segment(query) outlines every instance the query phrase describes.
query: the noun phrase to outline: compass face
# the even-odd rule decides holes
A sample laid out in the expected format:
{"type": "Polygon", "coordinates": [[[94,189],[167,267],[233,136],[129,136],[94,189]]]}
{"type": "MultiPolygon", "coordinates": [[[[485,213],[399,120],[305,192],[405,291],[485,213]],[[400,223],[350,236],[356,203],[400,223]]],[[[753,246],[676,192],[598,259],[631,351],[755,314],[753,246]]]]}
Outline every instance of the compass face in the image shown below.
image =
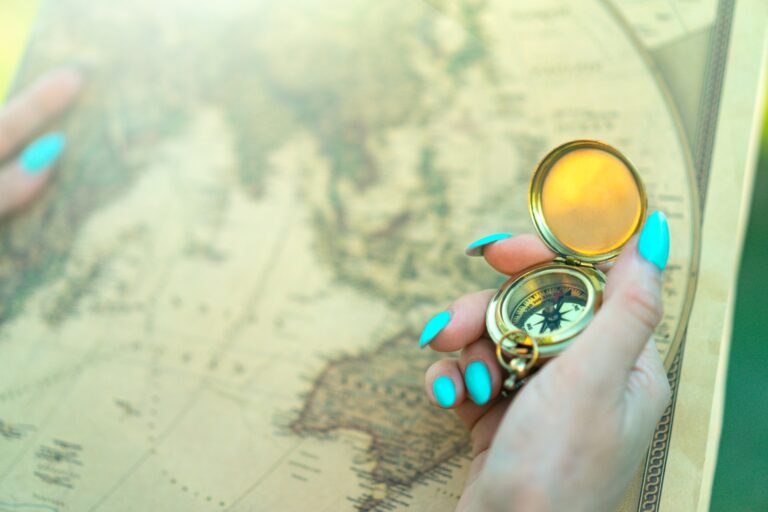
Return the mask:
{"type": "Polygon", "coordinates": [[[602,293],[605,283],[605,276],[599,269],[572,265],[564,262],[555,261],[531,267],[522,273],[511,277],[490,300],[486,312],[486,328],[491,339],[497,344],[510,335],[520,331],[537,340],[541,358],[553,357],[569,345],[571,340],[587,326],[602,302],[602,293]]]}
{"type": "Polygon", "coordinates": [[[549,335],[572,326],[584,316],[587,299],[586,292],[578,286],[563,283],[551,285],[537,289],[527,295],[510,309],[509,317],[512,323],[532,335],[549,335]]]}

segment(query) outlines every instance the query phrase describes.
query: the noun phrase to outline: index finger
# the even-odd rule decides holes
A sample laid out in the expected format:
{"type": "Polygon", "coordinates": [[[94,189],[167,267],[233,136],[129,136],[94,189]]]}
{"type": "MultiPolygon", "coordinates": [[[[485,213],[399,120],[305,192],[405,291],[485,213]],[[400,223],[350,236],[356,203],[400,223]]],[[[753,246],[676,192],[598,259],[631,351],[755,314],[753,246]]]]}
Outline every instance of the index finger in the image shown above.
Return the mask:
{"type": "Polygon", "coordinates": [[[544,243],[540,238],[531,234],[523,234],[496,241],[484,247],[482,253],[488,263],[496,270],[504,274],[511,275],[533,265],[552,260],[556,256],[544,243]]]}
{"type": "Polygon", "coordinates": [[[45,125],[50,119],[60,113],[70,104],[81,88],[82,78],[78,72],[70,68],[60,68],[45,74],[19,95],[10,101],[0,112],[0,158],[4,158],[24,143],[45,125]]]}

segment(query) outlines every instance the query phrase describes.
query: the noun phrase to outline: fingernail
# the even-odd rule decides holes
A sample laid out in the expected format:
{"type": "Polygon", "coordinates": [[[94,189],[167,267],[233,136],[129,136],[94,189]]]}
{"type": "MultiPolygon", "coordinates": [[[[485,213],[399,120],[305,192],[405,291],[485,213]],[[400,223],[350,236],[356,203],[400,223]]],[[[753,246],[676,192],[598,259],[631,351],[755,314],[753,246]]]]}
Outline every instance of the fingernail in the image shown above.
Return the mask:
{"type": "Polygon", "coordinates": [[[447,376],[440,376],[433,382],[433,392],[436,400],[441,407],[448,408],[454,404],[456,396],[455,388],[452,379],[447,376]]]}
{"type": "Polygon", "coordinates": [[[643,258],[657,266],[660,270],[664,270],[667,264],[669,252],[670,237],[668,223],[665,215],[660,211],[656,211],[648,217],[640,235],[638,243],[638,251],[643,258]]]}
{"type": "Polygon", "coordinates": [[[491,377],[485,362],[477,360],[472,362],[466,367],[464,376],[468,391],[471,398],[476,404],[481,405],[485,404],[490,399],[491,393],[491,377]]]}
{"type": "Polygon", "coordinates": [[[30,175],[35,175],[39,174],[49,167],[59,156],[63,149],[65,142],[64,136],[59,133],[52,133],[39,138],[30,144],[22,153],[19,160],[19,165],[24,172],[30,175]]]}
{"type": "Polygon", "coordinates": [[[481,256],[486,246],[494,242],[505,239],[510,238],[513,234],[505,233],[498,233],[494,234],[488,235],[477,240],[468,245],[465,250],[465,254],[469,256],[481,256]]]}
{"type": "Polygon", "coordinates": [[[439,313],[430,319],[425,326],[420,336],[419,342],[419,346],[423,347],[432,341],[443,328],[447,325],[451,318],[451,313],[448,311],[444,311],[439,313]]]}

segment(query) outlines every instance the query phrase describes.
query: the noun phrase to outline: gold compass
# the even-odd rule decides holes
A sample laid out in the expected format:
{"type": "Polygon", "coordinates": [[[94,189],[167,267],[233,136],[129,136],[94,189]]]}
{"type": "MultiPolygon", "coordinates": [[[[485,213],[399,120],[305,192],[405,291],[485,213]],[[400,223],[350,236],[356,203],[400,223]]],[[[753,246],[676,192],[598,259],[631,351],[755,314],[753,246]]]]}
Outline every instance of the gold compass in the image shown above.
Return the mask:
{"type": "Polygon", "coordinates": [[[511,374],[503,386],[508,391],[518,388],[535,368],[562,352],[574,337],[584,329],[601,305],[606,275],[596,266],[608,262],[618,255],[624,245],[641,227],[645,217],[647,199],[642,181],[631,162],[615,148],[602,142],[591,140],[575,140],[555,148],[537,165],[529,189],[529,209],[535,227],[542,240],[557,256],[552,262],[536,265],[511,276],[492,298],[487,309],[486,322],[488,333],[497,345],[497,358],[511,374]]]}

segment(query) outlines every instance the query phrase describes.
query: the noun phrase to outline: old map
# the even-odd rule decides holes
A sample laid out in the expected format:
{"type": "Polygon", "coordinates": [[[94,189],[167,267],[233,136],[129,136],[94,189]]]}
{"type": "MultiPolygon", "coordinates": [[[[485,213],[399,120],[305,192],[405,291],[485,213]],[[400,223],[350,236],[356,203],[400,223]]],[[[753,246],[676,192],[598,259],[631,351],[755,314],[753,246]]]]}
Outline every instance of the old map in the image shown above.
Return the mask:
{"type": "Polygon", "coordinates": [[[232,510],[448,510],[457,501],[468,462],[466,434],[450,414],[430,408],[422,392],[422,373],[435,356],[416,347],[422,322],[457,295],[498,284],[502,278],[461,252],[469,241],[493,231],[532,232],[526,208],[527,183],[535,163],[553,146],[576,137],[602,138],[622,149],[637,165],[648,187],[651,208],[667,212],[674,237],[665,286],[665,318],[655,340],[670,366],[682,341],[693,297],[700,232],[700,193],[706,189],[706,166],[698,166],[708,77],[718,73],[708,58],[718,10],[716,1],[596,1],[576,2],[310,0],[192,2],[56,0],[44,4],[17,86],[59,62],[75,62],[87,72],[88,88],[72,114],[61,122],[70,146],[53,187],[31,210],[0,228],[0,511],[232,510]]]}

